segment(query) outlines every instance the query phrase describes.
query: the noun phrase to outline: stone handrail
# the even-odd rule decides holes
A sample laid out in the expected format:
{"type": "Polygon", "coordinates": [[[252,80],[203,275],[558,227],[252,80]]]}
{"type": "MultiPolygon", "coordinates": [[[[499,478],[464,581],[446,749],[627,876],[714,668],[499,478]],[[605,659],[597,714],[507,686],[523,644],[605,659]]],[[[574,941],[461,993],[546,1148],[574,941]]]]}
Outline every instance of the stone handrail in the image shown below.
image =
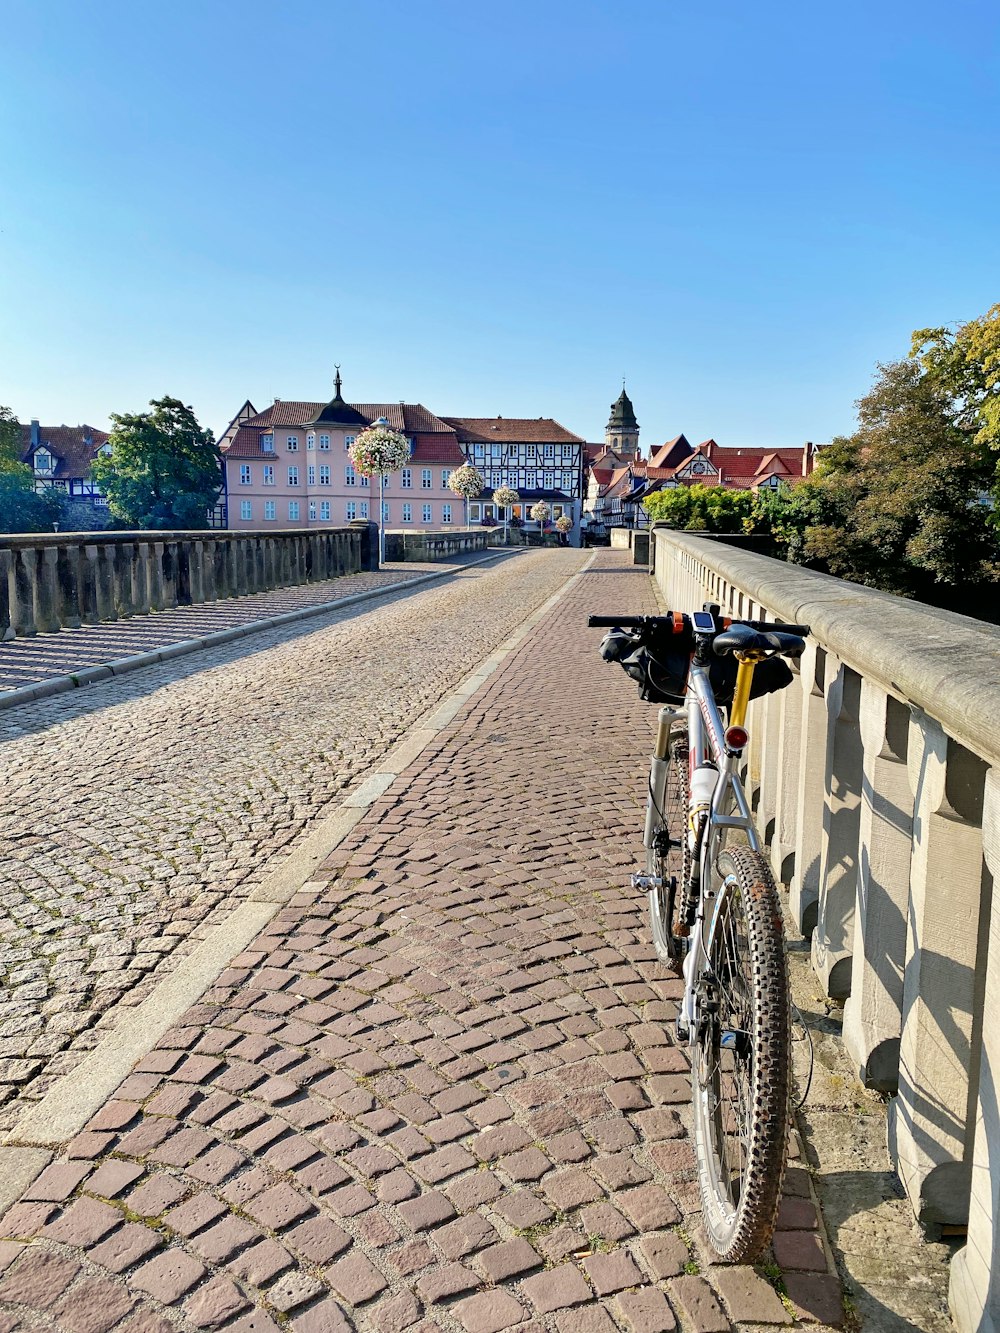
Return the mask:
{"type": "Polygon", "coordinates": [[[472,531],[385,531],[385,551],[387,560],[400,561],[433,561],[445,559],[452,555],[483,551],[487,548],[488,530],[480,528],[472,531]]]}
{"type": "Polygon", "coordinates": [[[735,616],[807,623],[813,629],[793,685],[752,705],[746,779],[776,876],[788,888],[790,915],[811,944],[813,967],[828,996],[845,1000],[843,1038],[864,1083],[893,1094],[889,1108],[889,1152],[917,1218],[928,1225],[968,1226],[968,1241],[952,1262],[949,1303],[960,1333],[1000,1330],[1000,895],[992,894],[1000,863],[1000,628],[705,539],[654,527],[652,570],[669,609],[692,610],[710,599],[735,616]]]}
{"type": "Polygon", "coordinates": [[[0,639],[106,622],[183,605],[210,602],[334,577],[377,566],[377,542],[372,535],[374,525],[362,522],[345,527],[270,531],[157,531],[0,535],[0,639]]]}

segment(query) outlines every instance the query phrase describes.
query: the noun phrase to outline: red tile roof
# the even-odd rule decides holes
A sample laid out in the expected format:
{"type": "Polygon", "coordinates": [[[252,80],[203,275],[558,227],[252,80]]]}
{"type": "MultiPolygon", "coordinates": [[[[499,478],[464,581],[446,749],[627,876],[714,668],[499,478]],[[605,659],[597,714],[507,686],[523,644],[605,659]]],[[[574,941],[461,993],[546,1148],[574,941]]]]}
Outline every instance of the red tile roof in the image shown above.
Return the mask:
{"type": "Polygon", "coordinates": [[[569,431],[554,419],[546,418],[470,418],[449,416],[442,419],[457,431],[458,437],[462,442],[485,443],[504,442],[586,444],[583,439],[569,431]]]}
{"type": "MultiPolygon", "coordinates": [[[[85,425],[72,427],[61,425],[56,427],[39,426],[39,447],[45,447],[57,462],[52,477],[56,479],[89,478],[91,464],[99,449],[109,438],[108,433],[85,425]]],[[[20,458],[31,466],[33,451],[31,444],[31,425],[20,425],[20,458]]]]}

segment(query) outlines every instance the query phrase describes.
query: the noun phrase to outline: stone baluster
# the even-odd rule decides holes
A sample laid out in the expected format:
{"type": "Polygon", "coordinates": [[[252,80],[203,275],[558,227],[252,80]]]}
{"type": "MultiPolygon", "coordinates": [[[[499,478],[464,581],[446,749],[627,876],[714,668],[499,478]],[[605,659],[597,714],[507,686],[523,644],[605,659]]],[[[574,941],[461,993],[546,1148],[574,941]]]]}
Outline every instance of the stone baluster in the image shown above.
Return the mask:
{"type": "Polygon", "coordinates": [[[97,545],[87,544],[82,549],[80,562],[79,601],[82,624],[93,625],[100,623],[98,590],[99,578],[99,551],[97,545]]]}
{"type": "Polygon", "coordinates": [[[111,550],[113,586],[113,599],[119,617],[128,618],[134,614],[135,608],[133,592],[133,577],[131,551],[132,543],[118,542],[111,550]]]}
{"type": "Polygon", "coordinates": [[[216,554],[218,546],[217,540],[212,537],[206,537],[202,543],[203,585],[203,602],[213,602],[217,600],[220,594],[218,589],[216,575],[216,554]]]}
{"type": "Polygon", "coordinates": [[[167,540],[162,543],[162,555],[161,559],[162,573],[162,591],[163,605],[165,609],[174,609],[178,604],[178,560],[177,551],[178,543],[174,540],[167,540]]]}
{"type": "Polygon", "coordinates": [[[986,1018],[982,1030],[982,1044],[975,1112],[967,1241],[952,1261],[949,1295],[951,1314],[960,1333],[1000,1333],[1000,1136],[1000,1026],[995,1020],[1000,1011],[1000,895],[994,889],[1000,881],[1000,771],[993,767],[986,776],[983,815],[983,844],[985,860],[993,883],[982,1006],[986,1018]]]}
{"type": "Polygon", "coordinates": [[[35,598],[34,587],[37,558],[36,547],[17,547],[12,551],[13,565],[11,584],[11,620],[18,636],[30,637],[38,633],[34,617],[35,598]]]}
{"type": "Polygon", "coordinates": [[[194,538],[187,543],[188,553],[188,571],[190,600],[192,604],[202,604],[206,601],[205,590],[205,542],[200,538],[194,538]]]}
{"type": "Polygon", "coordinates": [[[758,714],[755,724],[762,734],[760,790],[757,814],[758,830],[765,844],[769,846],[772,842],[776,826],[778,777],[780,769],[781,735],[781,694],[767,695],[755,701],[752,707],[758,714]]]}
{"type": "Polygon", "coordinates": [[[800,741],[795,809],[795,835],[794,866],[789,902],[791,913],[802,935],[808,937],[815,928],[819,890],[826,765],[828,719],[824,686],[828,654],[810,639],[800,662],[800,741]]]}
{"type": "Polygon", "coordinates": [[[97,618],[99,623],[115,621],[118,617],[114,594],[114,547],[103,543],[97,546],[96,583],[97,618]]]}
{"type": "Polygon", "coordinates": [[[151,609],[156,610],[165,610],[164,577],[164,542],[155,540],[148,543],[149,598],[151,609]]]}
{"type": "Polygon", "coordinates": [[[132,584],[132,600],[135,614],[148,614],[150,607],[149,578],[149,555],[147,542],[137,541],[129,544],[128,550],[132,584]]]}
{"type": "Polygon", "coordinates": [[[254,537],[253,550],[254,592],[260,592],[266,588],[265,562],[264,543],[265,539],[261,536],[254,537]]]}
{"type": "Polygon", "coordinates": [[[968,1123],[970,1096],[978,1081],[988,930],[988,892],[984,892],[982,820],[986,764],[949,738],[936,721],[915,709],[908,740],[908,769],[914,805],[907,944],[903,988],[898,1095],[890,1102],[888,1130],[890,1157],[920,1222],[960,1225],[968,1218],[972,1145],[975,1126],[968,1123]]]}
{"type": "Polygon", "coordinates": [[[41,546],[32,553],[34,558],[33,597],[33,614],[36,630],[43,633],[53,633],[59,631],[57,566],[58,552],[56,548],[49,546],[41,546]]]}
{"type": "Polygon", "coordinates": [[[13,575],[13,558],[10,550],[0,550],[0,640],[5,641],[15,637],[15,631],[11,615],[11,586],[13,575]]]}
{"type": "Polygon", "coordinates": [[[787,885],[791,882],[794,866],[796,799],[797,795],[802,699],[801,685],[796,677],[789,686],[774,696],[778,717],[777,738],[772,753],[776,774],[774,803],[775,807],[774,827],[770,843],[771,864],[778,882],[787,885]]]}
{"type": "Polygon", "coordinates": [[[864,772],[860,824],[859,870],[850,994],[844,1013],[843,1040],[855,1062],[863,1084],[891,1093],[897,1088],[913,817],[913,801],[906,767],[910,716],[908,708],[867,678],[862,683],[860,717],[864,772]]]}
{"type": "Polygon", "coordinates": [[[858,872],[863,755],[859,723],[861,678],[858,673],[830,659],[826,682],[828,717],[828,740],[817,923],[812,942],[812,964],[828,996],[844,999],[850,989],[858,872]]]}
{"type": "Polygon", "coordinates": [[[191,544],[190,539],[180,539],[172,544],[174,556],[176,576],[176,600],[178,605],[191,605],[193,601],[191,590],[190,552],[191,544]]]}

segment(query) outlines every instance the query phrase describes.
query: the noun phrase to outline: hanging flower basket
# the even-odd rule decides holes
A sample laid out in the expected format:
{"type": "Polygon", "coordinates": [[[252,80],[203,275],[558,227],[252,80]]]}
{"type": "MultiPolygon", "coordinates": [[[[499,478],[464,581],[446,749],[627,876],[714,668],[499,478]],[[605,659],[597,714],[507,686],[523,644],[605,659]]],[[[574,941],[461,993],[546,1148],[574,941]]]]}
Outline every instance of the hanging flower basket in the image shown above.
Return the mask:
{"type": "Polygon", "coordinates": [[[484,479],[477,469],[469,464],[464,464],[451,472],[448,482],[449,490],[466,500],[475,499],[481,494],[484,488],[484,479]]]}
{"type": "Polygon", "coordinates": [[[348,451],[352,464],[360,475],[367,477],[390,474],[403,468],[410,459],[410,445],[406,437],[399,432],[383,426],[373,426],[358,434],[348,451]]]}

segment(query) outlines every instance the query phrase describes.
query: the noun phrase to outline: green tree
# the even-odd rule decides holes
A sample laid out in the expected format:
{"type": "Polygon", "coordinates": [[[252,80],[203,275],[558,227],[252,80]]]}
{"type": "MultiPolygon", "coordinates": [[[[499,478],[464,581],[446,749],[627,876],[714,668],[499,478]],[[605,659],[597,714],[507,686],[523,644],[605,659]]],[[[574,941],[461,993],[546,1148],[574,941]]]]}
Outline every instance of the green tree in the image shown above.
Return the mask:
{"type": "Polygon", "coordinates": [[[700,483],[689,486],[679,486],[654,492],[642,502],[652,522],[663,522],[669,527],[695,531],[734,533],[743,532],[754,511],[754,497],[752,492],[721,487],[707,487],[700,483]]]}
{"type": "Polygon", "coordinates": [[[962,420],[963,410],[940,374],[926,371],[919,360],[910,359],[882,365],[872,390],[858,403],[859,429],[851,436],[838,438],[823,452],[821,466],[780,517],[790,530],[799,522],[798,557],[847,579],[901,595],[955,604],[948,595],[957,591],[972,604],[1000,578],[1000,548],[995,530],[986,519],[994,463],[988,444],[962,420]]]}
{"type": "Polygon", "coordinates": [[[112,515],[137,528],[206,528],[208,511],[215,503],[221,488],[221,456],[211,433],[200,426],[192,409],[173,397],[150,401],[151,412],[136,414],[112,414],[111,455],[99,455],[92,465],[92,476],[107,497],[112,515]]]}

